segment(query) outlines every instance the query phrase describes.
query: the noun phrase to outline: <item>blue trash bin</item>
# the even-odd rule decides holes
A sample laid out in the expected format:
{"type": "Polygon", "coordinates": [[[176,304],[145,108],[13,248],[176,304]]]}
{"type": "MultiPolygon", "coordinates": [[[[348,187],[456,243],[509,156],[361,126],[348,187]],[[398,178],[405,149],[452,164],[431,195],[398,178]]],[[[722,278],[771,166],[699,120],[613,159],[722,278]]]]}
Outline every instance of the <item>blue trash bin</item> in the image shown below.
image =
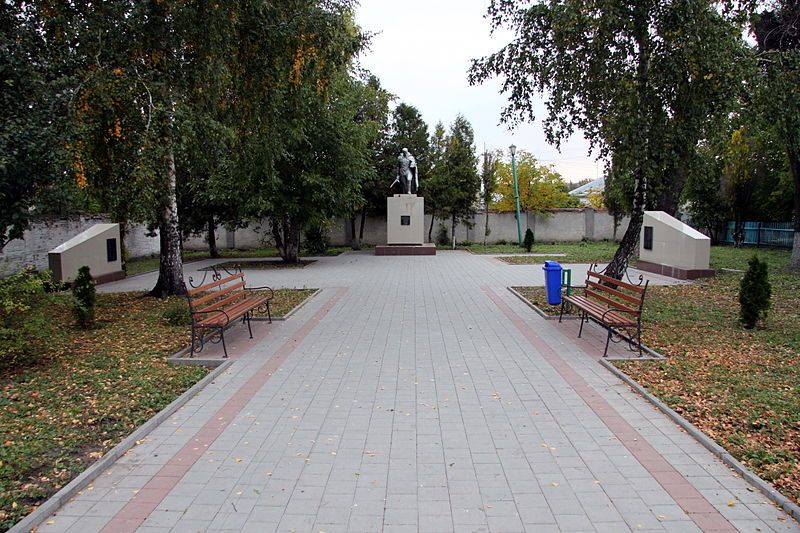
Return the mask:
{"type": "Polygon", "coordinates": [[[548,305],[561,305],[561,277],[562,267],[557,261],[545,261],[543,268],[545,275],[545,285],[547,296],[548,305]]]}

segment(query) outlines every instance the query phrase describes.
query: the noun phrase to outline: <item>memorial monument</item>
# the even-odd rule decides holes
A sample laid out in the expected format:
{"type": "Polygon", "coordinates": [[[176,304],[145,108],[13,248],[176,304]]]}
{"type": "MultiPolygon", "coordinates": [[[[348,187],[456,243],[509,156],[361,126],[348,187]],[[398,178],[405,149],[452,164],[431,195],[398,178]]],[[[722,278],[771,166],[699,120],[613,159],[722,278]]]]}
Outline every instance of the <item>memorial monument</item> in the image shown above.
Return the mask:
{"type": "Polygon", "coordinates": [[[403,148],[397,159],[395,179],[390,186],[390,191],[394,191],[399,186],[401,193],[387,197],[387,244],[376,246],[376,255],[435,255],[435,245],[424,243],[424,197],[418,196],[419,184],[419,175],[416,160],[407,148],[403,148]]]}

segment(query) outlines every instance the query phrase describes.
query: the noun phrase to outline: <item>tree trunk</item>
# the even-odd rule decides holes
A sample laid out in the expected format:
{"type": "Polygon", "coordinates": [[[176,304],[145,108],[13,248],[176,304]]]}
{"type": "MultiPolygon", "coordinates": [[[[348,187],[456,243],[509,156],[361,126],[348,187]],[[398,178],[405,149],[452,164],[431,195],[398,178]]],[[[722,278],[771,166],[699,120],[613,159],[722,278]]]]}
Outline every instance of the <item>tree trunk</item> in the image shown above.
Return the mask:
{"type": "Polygon", "coordinates": [[[629,225],[615,254],[605,271],[606,275],[620,280],[626,272],[631,258],[636,250],[642,225],[646,199],[647,180],[646,169],[649,152],[648,147],[650,125],[647,110],[649,106],[649,62],[650,54],[649,41],[648,14],[649,4],[643,2],[634,4],[634,31],[638,47],[637,72],[636,78],[637,90],[637,109],[636,122],[641,132],[637,139],[637,145],[634,149],[633,155],[636,159],[634,177],[634,202],[629,225]]]}
{"type": "Polygon", "coordinates": [[[163,298],[168,296],[185,294],[186,290],[183,277],[179,224],[176,195],[176,174],[174,156],[171,152],[168,157],[167,173],[169,196],[160,211],[159,218],[160,256],[159,276],[156,284],[150,293],[153,296],[163,298]]]}
{"type": "Polygon", "coordinates": [[[359,236],[356,230],[356,215],[350,217],[350,226],[352,238],[351,241],[351,248],[354,250],[360,250],[361,248],[359,236]]]}
{"type": "Polygon", "coordinates": [[[641,176],[636,177],[636,189],[634,195],[634,204],[629,224],[627,229],[614,256],[605,271],[606,275],[610,276],[617,279],[622,279],[629,265],[630,260],[636,251],[643,221],[646,193],[646,180],[641,176]]]}
{"type": "Polygon", "coordinates": [[[737,208],[734,219],[735,217],[733,236],[733,242],[735,248],[740,248],[743,246],[745,238],[744,223],[741,214],[741,210],[737,208]]]}
{"type": "Polygon", "coordinates": [[[454,213],[452,216],[451,232],[452,242],[452,249],[455,249],[456,245],[456,217],[454,213]]]}
{"type": "Polygon", "coordinates": [[[361,216],[359,234],[359,242],[363,242],[364,233],[366,216],[367,215],[366,210],[367,209],[362,209],[361,216]]]}
{"type": "Polygon", "coordinates": [[[674,217],[677,213],[679,206],[680,198],[686,182],[687,176],[687,171],[685,161],[672,166],[669,170],[669,174],[659,199],[658,205],[658,209],[665,212],[674,217]]]}
{"type": "Polygon", "coordinates": [[[208,237],[209,253],[211,258],[218,258],[220,257],[217,245],[215,233],[215,225],[213,216],[210,216],[207,221],[208,227],[208,237]]]}
{"type": "Polygon", "coordinates": [[[485,210],[485,222],[484,233],[483,244],[485,247],[487,240],[487,238],[489,234],[489,220],[488,201],[485,210]]]}
{"type": "Polygon", "coordinates": [[[300,226],[293,218],[286,217],[282,220],[272,219],[272,231],[274,239],[280,255],[284,262],[289,263],[297,263],[299,259],[300,233],[300,226]]]}
{"type": "Polygon", "coordinates": [[[793,247],[789,265],[791,271],[800,273],[800,146],[795,145],[790,147],[787,151],[794,184],[794,234],[793,247]]]}
{"type": "Polygon", "coordinates": [[[127,231],[127,226],[126,222],[119,222],[120,230],[120,243],[121,263],[122,269],[127,275],[127,265],[129,257],[129,252],[125,244],[125,238],[127,231]]]}
{"type": "Polygon", "coordinates": [[[435,218],[434,214],[432,212],[431,215],[431,220],[428,233],[428,237],[427,242],[429,243],[433,242],[432,239],[432,231],[434,226],[435,218]]]}

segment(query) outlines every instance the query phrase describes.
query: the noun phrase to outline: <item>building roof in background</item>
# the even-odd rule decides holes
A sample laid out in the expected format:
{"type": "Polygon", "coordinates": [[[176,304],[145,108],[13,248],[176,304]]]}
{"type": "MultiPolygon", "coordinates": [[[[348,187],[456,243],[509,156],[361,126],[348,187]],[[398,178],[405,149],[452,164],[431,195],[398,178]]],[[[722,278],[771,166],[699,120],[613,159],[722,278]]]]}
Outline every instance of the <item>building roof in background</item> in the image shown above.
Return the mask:
{"type": "Polygon", "coordinates": [[[589,183],[583,185],[574,189],[567,194],[574,196],[584,196],[588,194],[591,190],[600,191],[604,191],[605,177],[601,177],[589,183]]]}

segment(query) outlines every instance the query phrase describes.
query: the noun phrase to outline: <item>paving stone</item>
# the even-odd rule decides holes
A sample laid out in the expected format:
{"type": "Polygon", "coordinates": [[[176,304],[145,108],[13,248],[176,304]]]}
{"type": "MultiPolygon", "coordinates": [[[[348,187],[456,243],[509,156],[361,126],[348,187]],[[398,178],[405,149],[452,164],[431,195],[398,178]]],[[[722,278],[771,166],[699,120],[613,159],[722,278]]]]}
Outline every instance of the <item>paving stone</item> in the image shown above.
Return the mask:
{"type": "MultiPolygon", "coordinates": [[[[230,368],[154,431],[56,515],[40,531],[98,531],[151,481],[147,496],[161,498],[140,526],[183,531],[418,531],[696,531],[724,516],[741,529],[800,531],[797,521],[777,519],[782,515],[689,436],[597,363],[605,333],[591,324],[577,340],[578,324],[544,321],[504,288],[541,281],[540,266],[512,266],[462,252],[441,251],[437,256],[384,258],[361,252],[319,260],[311,269],[247,272],[252,285],[323,287],[322,291],[287,321],[254,324],[255,339],[233,355],[230,368]],[[200,457],[170,489],[155,489],[180,457],[200,457]],[[713,518],[688,515],[675,501],[688,494],[711,506],[713,518]]],[[[151,284],[147,275],[103,286],[103,290],[151,284]]],[[[230,346],[239,345],[248,334],[232,329],[230,346]]],[[[210,263],[187,264],[187,276],[210,263]]],[[[576,280],[584,275],[575,265],[576,280]]]]}

